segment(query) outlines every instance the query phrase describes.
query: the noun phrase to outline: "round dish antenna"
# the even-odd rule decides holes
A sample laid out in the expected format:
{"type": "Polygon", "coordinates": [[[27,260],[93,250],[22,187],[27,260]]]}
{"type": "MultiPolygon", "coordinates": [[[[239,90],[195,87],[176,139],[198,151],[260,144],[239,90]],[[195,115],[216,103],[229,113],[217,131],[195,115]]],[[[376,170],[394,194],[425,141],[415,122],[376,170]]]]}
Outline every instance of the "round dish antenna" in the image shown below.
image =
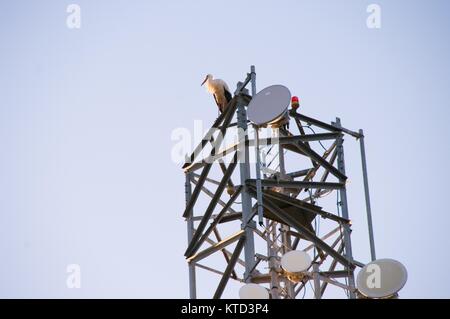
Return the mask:
{"type": "Polygon", "coordinates": [[[269,299],[269,293],[266,288],[254,283],[248,283],[240,288],[239,293],[240,299],[269,299]]]}
{"type": "Polygon", "coordinates": [[[284,116],[291,101],[291,94],[288,88],[282,85],[273,85],[268,87],[267,87],[256,94],[252,99],[248,106],[247,113],[249,120],[258,126],[272,123],[277,121],[284,116]]]}
{"type": "Polygon", "coordinates": [[[290,273],[297,273],[306,271],[310,266],[312,261],[310,256],[306,252],[297,250],[293,250],[288,252],[282,256],[281,261],[281,265],[283,269],[290,273]]]}
{"type": "Polygon", "coordinates": [[[357,287],[360,293],[366,297],[371,298],[388,298],[394,296],[397,292],[401,290],[406,283],[407,279],[407,271],[404,265],[397,261],[392,259],[379,259],[368,264],[361,269],[357,277],[357,287]]]}

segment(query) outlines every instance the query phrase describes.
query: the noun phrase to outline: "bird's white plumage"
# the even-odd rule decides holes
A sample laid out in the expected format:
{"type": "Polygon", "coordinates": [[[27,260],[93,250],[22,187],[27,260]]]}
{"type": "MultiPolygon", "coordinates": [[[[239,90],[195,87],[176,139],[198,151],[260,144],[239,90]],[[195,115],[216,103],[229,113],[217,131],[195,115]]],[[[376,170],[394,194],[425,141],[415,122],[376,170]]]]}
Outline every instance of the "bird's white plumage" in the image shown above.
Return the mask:
{"type": "Polygon", "coordinates": [[[231,97],[231,94],[228,86],[226,82],[221,79],[213,79],[213,76],[210,74],[208,74],[205,79],[204,83],[206,87],[207,91],[213,95],[218,106],[221,112],[225,111],[225,109],[231,97]]]}
{"type": "Polygon", "coordinates": [[[226,82],[221,79],[213,79],[211,80],[209,79],[205,82],[208,92],[212,94],[217,93],[223,93],[223,91],[224,89],[228,91],[230,91],[226,82]]]}

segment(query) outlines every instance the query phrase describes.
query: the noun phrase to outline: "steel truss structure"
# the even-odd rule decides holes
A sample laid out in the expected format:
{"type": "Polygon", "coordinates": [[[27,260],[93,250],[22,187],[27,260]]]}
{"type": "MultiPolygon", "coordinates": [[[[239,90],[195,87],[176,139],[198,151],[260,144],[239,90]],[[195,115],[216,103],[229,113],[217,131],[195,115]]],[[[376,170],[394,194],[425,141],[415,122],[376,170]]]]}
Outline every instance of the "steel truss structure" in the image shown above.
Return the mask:
{"type": "Polygon", "coordinates": [[[350,136],[359,140],[360,145],[371,257],[375,261],[375,252],[366,165],[363,130],[356,132],[343,127],[339,119],[329,124],[299,113],[294,109],[289,109],[290,128],[278,128],[276,138],[251,139],[247,133],[250,123],[247,118],[246,108],[256,91],[256,74],[253,66],[244,81],[238,83],[234,96],[223,113],[219,116],[183,166],[185,173],[186,206],[183,215],[187,222],[188,244],[185,254],[189,269],[190,298],[197,298],[196,270],[201,269],[218,275],[217,289],[209,295],[215,298],[221,298],[228,282],[232,280],[244,283],[256,283],[265,286],[270,292],[271,299],[283,298],[292,299],[302,297],[309,283],[315,298],[323,298],[329,286],[342,288],[350,299],[358,297],[354,276],[354,268],[365,266],[353,258],[351,239],[351,225],[347,199],[344,151],[344,136],[350,136]],[[280,265],[281,256],[291,250],[303,250],[313,255],[311,267],[302,275],[287,273],[280,265]],[[318,205],[321,200],[335,193],[339,198],[335,212],[327,211],[318,205]],[[230,134],[233,128],[238,130],[238,143],[222,149],[225,134],[230,134]],[[214,254],[222,254],[224,263],[222,269],[207,265],[208,257],[214,254]],[[290,157],[295,165],[302,163],[298,170],[287,172],[287,162],[290,157]],[[253,165],[250,161],[251,148],[256,155],[255,177],[251,176],[253,165]],[[222,227],[235,230],[228,236],[222,239],[222,227]],[[271,155],[277,160],[278,166],[274,167],[266,159],[271,155]],[[317,225],[319,219],[327,233],[320,234],[317,225]],[[212,177],[213,168],[217,168],[222,179],[212,177]],[[199,203],[202,196],[206,198],[206,208],[200,208],[199,203]],[[199,155],[208,148],[210,150],[205,158],[199,155]],[[305,127],[312,129],[313,134],[306,134],[305,127]],[[251,84],[251,96],[246,87],[251,84]],[[237,121],[232,123],[236,115],[237,121]],[[323,143],[329,144],[326,148],[323,143]]]}

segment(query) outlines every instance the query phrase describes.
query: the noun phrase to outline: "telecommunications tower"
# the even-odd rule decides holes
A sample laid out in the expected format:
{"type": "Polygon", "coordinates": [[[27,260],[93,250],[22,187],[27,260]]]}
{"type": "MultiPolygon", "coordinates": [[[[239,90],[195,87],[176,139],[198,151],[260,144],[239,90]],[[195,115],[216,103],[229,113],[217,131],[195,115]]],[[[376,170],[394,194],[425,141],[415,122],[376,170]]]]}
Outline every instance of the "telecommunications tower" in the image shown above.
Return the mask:
{"type": "Polygon", "coordinates": [[[406,271],[400,263],[390,259],[376,260],[363,130],[353,131],[344,127],[339,118],[327,123],[305,115],[299,108],[299,100],[283,85],[272,85],[256,93],[256,69],[252,66],[244,81],[238,83],[234,96],[191,154],[187,156],[184,164],[186,205],[183,215],[187,223],[188,242],[185,254],[189,269],[190,298],[197,298],[199,291],[198,279],[202,272],[208,272],[217,277],[214,291],[202,291],[202,298],[221,298],[232,280],[241,288],[228,294],[233,297],[252,298],[293,299],[305,297],[307,288],[309,297],[319,298],[340,295],[349,298],[394,298],[406,282],[406,271]],[[353,254],[351,236],[352,228],[347,197],[347,181],[344,142],[345,136],[359,141],[371,262],[361,263],[353,254]],[[228,146],[226,142],[231,135],[237,141],[228,146]],[[371,278],[382,274],[380,278],[371,278]]]}

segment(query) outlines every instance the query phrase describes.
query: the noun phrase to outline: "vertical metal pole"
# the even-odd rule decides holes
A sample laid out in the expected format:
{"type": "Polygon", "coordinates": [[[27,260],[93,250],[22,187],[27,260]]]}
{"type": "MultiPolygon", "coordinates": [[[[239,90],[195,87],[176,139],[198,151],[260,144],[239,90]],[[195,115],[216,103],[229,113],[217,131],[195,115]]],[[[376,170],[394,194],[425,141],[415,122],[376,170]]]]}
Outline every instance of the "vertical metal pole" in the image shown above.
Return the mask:
{"type": "MultiPolygon", "coordinates": [[[[283,255],[284,254],[291,250],[291,243],[289,234],[290,228],[288,225],[280,224],[281,229],[282,233],[282,242],[283,246],[281,250],[283,255]]],[[[284,153],[281,143],[279,143],[279,155],[280,173],[280,177],[283,178],[286,176],[285,160],[284,153]]],[[[285,281],[285,285],[287,294],[290,299],[295,299],[295,293],[294,286],[292,282],[286,278],[285,281]]],[[[278,138],[281,138],[280,130],[278,130],[278,138]]]]}
{"type": "MultiPolygon", "coordinates": [[[[339,171],[345,175],[345,164],[343,142],[343,138],[339,136],[337,146],[337,157],[338,167],[339,171]]],[[[344,225],[344,235],[345,255],[348,260],[353,260],[352,251],[351,239],[350,234],[351,231],[349,225],[344,225]]],[[[340,194],[341,203],[340,203],[342,211],[342,217],[349,219],[348,206],[347,198],[346,187],[344,187],[339,190],[340,194]]],[[[353,289],[349,293],[351,300],[356,298],[354,291],[355,285],[355,281],[353,271],[348,267],[346,267],[349,273],[349,286],[353,289]]],[[[341,122],[339,118],[336,118],[335,127],[341,127],[341,122]]]]}
{"type": "MultiPolygon", "coordinates": [[[[280,172],[280,177],[284,178],[286,174],[285,165],[284,153],[283,148],[281,143],[278,143],[279,162],[280,172]]],[[[277,132],[278,130],[277,137],[278,139],[282,137],[280,129],[278,127],[277,132]]]]}
{"type": "MultiPolygon", "coordinates": [[[[189,274],[189,283],[190,299],[196,299],[196,278],[195,263],[188,264],[189,274]]],[[[188,245],[191,241],[193,236],[194,231],[193,218],[193,213],[192,209],[186,219],[187,225],[188,245]]],[[[191,197],[192,192],[191,181],[191,173],[186,173],[185,176],[186,180],[185,181],[185,195],[186,203],[188,203],[191,197]]]]}
{"type": "MultiPolygon", "coordinates": [[[[271,295],[272,299],[280,299],[280,277],[278,271],[277,271],[279,267],[279,263],[277,259],[278,255],[278,249],[276,241],[278,237],[277,232],[278,223],[277,222],[266,219],[267,239],[268,252],[269,262],[269,271],[271,279],[270,283],[270,287],[271,295]]],[[[278,136],[272,129],[272,136],[274,137],[278,136]]]]}
{"type": "Polygon", "coordinates": [[[256,93],[256,76],[255,67],[253,64],[251,67],[251,85],[252,95],[253,97],[256,93]]]}
{"type": "MultiPolygon", "coordinates": [[[[288,234],[290,230],[290,227],[281,223],[280,226],[282,232],[281,236],[283,245],[281,251],[282,254],[284,254],[290,250],[291,250],[291,246],[290,237],[288,234]]],[[[281,143],[279,143],[278,146],[279,165],[280,171],[280,178],[285,178],[286,174],[284,151],[281,143]]],[[[294,287],[291,281],[285,278],[285,282],[286,290],[287,294],[290,299],[295,299],[295,294],[294,287]]],[[[281,131],[278,127],[277,132],[277,139],[281,138],[281,131]]]]}
{"type": "Polygon", "coordinates": [[[255,126],[254,128],[255,130],[255,138],[256,172],[256,179],[257,201],[257,205],[258,221],[261,226],[263,225],[263,200],[262,195],[261,174],[261,160],[260,156],[259,137],[259,128],[255,126]]]}
{"type": "Polygon", "coordinates": [[[313,275],[314,287],[314,291],[315,299],[321,299],[321,286],[319,276],[319,267],[318,263],[313,263],[313,275]]]}
{"type": "MultiPolygon", "coordinates": [[[[261,179],[261,160],[260,156],[259,133],[259,127],[254,126],[255,132],[255,144],[256,166],[256,178],[257,200],[257,205],[258,221],[260,225],[263,225],[263,205],[261,179]]],[[[253,98],[256,94],[256,79],[255,66],[251,65],[251,89],[253,98]]]]}
{"type": "Polygon", "coordinates": [[[238,104],[237,116],[239,141],[245,141],[239,145],[240,175],[241,185],[244,186],[241,196],[242,206],[242,223],[241,228],[245,230],[246,241],[245,239],[244,253],[245,269],[244,278],[246,282],[251,282],[251,272],[255,263],[255,255],[254,236],[253,231],[256,227],[256,223],[252,218],[252,201],[246,185],[246,180],[250,178],[249,147],[248,148],[247,116],[245,107],[241,102],[238,104]]]}
{"type": "Polygon", "coordinates": [[[268,252],[268,260],[270,279],[271,277],[270,284],[270,290],[272,299],[280,299],[279,292],[279,276],[277,270],[277,254],[275,244],[277,236],[276,235],[276,228],[277,224],[276,222],[272,222],[268,219],[266,219],[266,226],[267,232],[266,237],[268,252]]]}
{"type": "Polygon", "coordinates": [[[367,167],[365,150],[364,137],[364,133],[361,128],[359,131],[360,136],[359,140],[360,142],[361,160],[362,164],[363,176],[365,196],[366,208],[367,218],[369,237],[371,256],[372,261],[376,260],[375,244],[374,239],[373,228],[371,208],[369,190],[367,167]]]}

